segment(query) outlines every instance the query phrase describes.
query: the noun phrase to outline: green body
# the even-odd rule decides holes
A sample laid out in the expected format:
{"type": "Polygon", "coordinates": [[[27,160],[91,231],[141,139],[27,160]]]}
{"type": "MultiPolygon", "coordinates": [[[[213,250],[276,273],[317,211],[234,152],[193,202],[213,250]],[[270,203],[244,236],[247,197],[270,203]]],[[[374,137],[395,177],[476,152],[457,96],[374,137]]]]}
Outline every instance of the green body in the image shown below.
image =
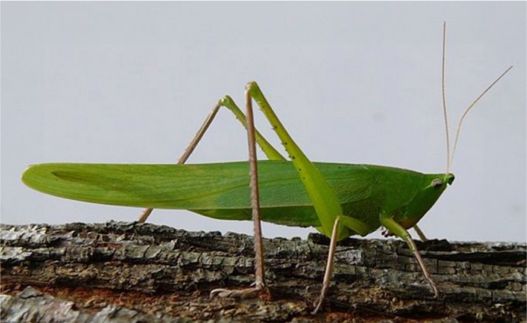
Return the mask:
{"type": "MultiPolygon", "coordinates": [[[[261,215],[264,221],[295,226],[313,226],[327,236],[334,234],[338,240],[354,234],[366,235],[382,226],[411,244],[411,239],[406,229],[415,225],[432,206],[447,186],[455,177],[451,174],[424,174],[407,170],[380,166],[319,163],[312,163],[294,141],[276,115],[256,83],[251,81],[246,87],[247,106],[250,111],[252,99],[256,102],[281,141],[290,158],[289,162],[256,131],[256,142],[270,160],[258,162],[259,183],[261,215]]],[[[195,165],[79,164],[43,164],[30,167],[23,175],[23,181],[29,186],[46,193],[72,199],[97,203],[154,208],[168,208],[187,209],[210,217],[224,219],[247,220],[251,218],[249,179],[249,165],[245,162],[195,165]]],[[[230,110],[243,125],[247,127],[247,119],[229,96],[219,100],[218,106],[223,106],[230,110]]]]}
{"type": "MultiPolygon", "coordinates": [[[[142,207],[173,209],[186,209],[213,218],[231,220],[251,220],[248,180],[249,168],[247,162],[226,163],[183,165],[102,164],[55,163],[34,165],[28,168],[22,178],[27,185],[39,191],[66,198],[96,203],[142,207]]],[[[424,174],[408,170],[383,166],[325,163],[314,163],[338,198],[344,215],[360,220],[368,226],[368,232],[361,232],[362,235],[376,230],[381,225],[380,214],[390,214],[403,228],[411,228],[431,208],[446,187],[453,179],[453,175],[437,174],[424,174]]],[[[278,224],[307,227],[312,226],[321,229],[322,225],[297,171],[290,161],[259,161],[258,165],[261,213],[264,221],[278,224]]],[[[345,236],[357,233],[348,230],[345,236]]]]}

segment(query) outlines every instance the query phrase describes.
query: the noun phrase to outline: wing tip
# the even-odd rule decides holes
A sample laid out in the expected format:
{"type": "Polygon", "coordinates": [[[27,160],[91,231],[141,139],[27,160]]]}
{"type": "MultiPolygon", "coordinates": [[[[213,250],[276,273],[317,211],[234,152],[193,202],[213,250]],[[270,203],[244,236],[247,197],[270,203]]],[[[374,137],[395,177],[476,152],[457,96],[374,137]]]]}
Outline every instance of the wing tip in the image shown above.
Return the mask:
{"type": "Polygon", "coordinates": [[[38,172],[38,170],[42,164],[31,164],[26,167],[21,176],[21,181],[26,185],[32,188],[33,180],[34,180],[36,176],[35,176],[38,172]]]}
{"type": "Polygon", "coordinates": [[[26,167],[21,176],[21,181],[26,185],[31,188],[41,191],[47,186],[52,183],[49,181],[57,178],[57,174],[55,172],[58,166],[63,166],[67,164],[63,163],[41,163],[39,164],[31,164],[26,167]]]}

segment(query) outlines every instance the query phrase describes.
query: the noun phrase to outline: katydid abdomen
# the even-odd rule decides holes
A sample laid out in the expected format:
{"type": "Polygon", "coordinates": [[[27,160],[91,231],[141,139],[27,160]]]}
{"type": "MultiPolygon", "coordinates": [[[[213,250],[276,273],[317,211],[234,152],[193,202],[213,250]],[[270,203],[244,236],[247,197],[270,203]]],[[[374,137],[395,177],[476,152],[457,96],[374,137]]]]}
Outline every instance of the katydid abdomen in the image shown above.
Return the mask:
{"type": "MultiPolygon", "coordinates": [[[[22,178],[27,185],[39,191],[61,197],[83,201],[106,204],[171,209],[186,209],[212,218],[232,220],[251,220],[248,179],[249,168],[247,162],[231,162],[227,163],[173,165],[123,164],[92,164],[54,163],[33,165],[27,169],[22,178]]],[[[428,175],[404,169],[381,166],[328,163],[315,163],[337,195],[345,215],[351,216],[367,224],[372,232],[380,226],[379,217],[381,212],[389,212],[406,228],[413,226],[435,202],[445,187],[435,188],[425,194],[422,189],[428,186],[434,177],[445,175],[428,175]],[[426,202],[415,200],[424,194],[426,202]]],[[[261,210],[263,221],[285,225],[320,227],[320,222],[296,170],[290,161],[258,161],[261,210]]]]}

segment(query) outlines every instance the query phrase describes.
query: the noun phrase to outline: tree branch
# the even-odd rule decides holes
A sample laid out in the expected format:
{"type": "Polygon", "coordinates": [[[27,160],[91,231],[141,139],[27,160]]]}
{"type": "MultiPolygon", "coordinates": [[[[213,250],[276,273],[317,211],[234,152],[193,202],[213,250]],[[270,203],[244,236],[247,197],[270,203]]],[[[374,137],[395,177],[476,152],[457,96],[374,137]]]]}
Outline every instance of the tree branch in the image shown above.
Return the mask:
{"type": "Polygon", "coordinates": [[[328,242],[324,236],[313,234],[307,240],[265,239],[265,259],[267,283],[273,296],[272,301],[220,299],[209,299],[208,292],[217,287],[236,288],[246,287],[254,281],[254,267],[252,238],[244,235],[181,231],[168,227],[149,224],[111,222],[102,224],[28,225],[22,226],[0,225],[1,294],[0,298],[1,320],[20,323],[31,316],[49,322],[52,315],[60,315],[67,322],[90,322],[103,320],[117,320],[158,322],[180,320],[290,321],[296,318],[307,322],[324,320],[341,321],[354,318],[357,322],[384,319],[401,320],[440,318],[495,321],[525,321],[526,304],[526,245],[506,243],[450,243],[445,240],[431,240],[417,245],[440,291],[439,299],[434,298],[411,253],[402,241],[350,239],[342,241],[337,249],[335,274],[323,311],[315,317],[309,314],[321,286],[328,242]]]}

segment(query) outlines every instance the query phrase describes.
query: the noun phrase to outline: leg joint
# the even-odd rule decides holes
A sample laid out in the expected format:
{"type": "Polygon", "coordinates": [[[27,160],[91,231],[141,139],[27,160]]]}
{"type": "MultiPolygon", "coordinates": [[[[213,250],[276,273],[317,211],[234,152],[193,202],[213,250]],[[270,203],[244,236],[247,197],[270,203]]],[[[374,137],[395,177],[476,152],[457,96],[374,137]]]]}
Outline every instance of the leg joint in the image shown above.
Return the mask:
{"type": "Polygon", "coordinates": [[[231,105],[234,104],[234,101],[231,96],[227,95],[225,95],[218,101],[218,105],[221,106],[226,106],[226,107],[231,105]]]}
{"type": "Polygon", "coordinates": [[[258,88],[258,83],[257,85],[256,81],[251,81],[246,84],[245,89],[246,91],[250,91],[254,89],[258,88]]]}

